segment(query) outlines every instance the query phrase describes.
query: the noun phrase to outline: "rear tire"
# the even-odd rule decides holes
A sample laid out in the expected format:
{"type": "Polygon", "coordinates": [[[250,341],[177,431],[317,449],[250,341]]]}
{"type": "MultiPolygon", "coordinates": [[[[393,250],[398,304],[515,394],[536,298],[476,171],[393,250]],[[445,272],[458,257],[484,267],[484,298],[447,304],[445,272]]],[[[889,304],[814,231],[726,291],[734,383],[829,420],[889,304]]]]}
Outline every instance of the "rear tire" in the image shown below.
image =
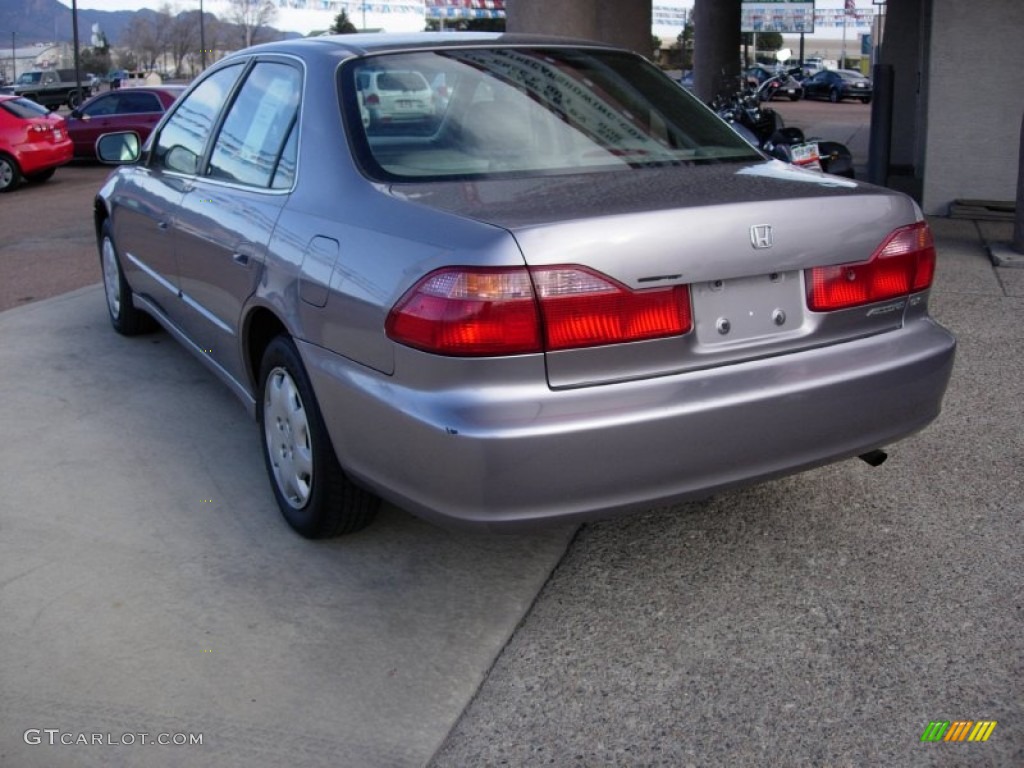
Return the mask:
{"type": "Polygon", "coordinates": [[[0,153],[0,193],[10,192],[16,188],[20,184],[22,177],[20,169],[13,157],[4,153],[0,153]]]}
{"type": "Polygon", "coordinates": [[[863,97],[862,99],[861,97],[861,102],[865,104],[869,104],[871,101],[871,97],[863,97]]]}
{"type": "Polygon", "coordinates": [[[303,537],[317,539],[352,533],[365,527],[373,520],[380,505],[379,497],[352,483],[341,468],[323,420],[312,386],[293,341],[282,335],[274,338],[267,347],[261,364],[257,397],[257,413],[266,468],[277,503],[288,524],[303,537]]]}

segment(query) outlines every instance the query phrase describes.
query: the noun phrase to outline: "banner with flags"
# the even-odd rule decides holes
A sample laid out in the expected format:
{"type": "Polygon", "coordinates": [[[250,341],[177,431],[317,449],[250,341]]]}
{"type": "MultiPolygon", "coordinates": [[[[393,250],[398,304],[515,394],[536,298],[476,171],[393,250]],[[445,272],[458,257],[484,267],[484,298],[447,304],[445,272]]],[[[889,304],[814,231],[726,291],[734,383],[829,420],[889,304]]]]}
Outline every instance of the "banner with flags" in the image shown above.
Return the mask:
{"type": "Polygon", "coordinates": [[[505,18],[505,0],[425,0],[425,9],[427,18],[468,19],[505,18]]]}

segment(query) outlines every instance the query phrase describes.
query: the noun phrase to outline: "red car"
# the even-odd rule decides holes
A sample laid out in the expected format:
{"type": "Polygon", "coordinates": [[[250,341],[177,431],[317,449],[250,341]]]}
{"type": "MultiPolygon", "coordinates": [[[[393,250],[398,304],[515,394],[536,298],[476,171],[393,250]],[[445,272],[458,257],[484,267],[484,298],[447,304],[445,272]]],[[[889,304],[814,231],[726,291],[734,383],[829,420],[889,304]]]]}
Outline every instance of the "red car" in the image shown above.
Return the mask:
{"type": "Polygon", "coordinates": [[[52,176],[57,167],[70,161],[73,156],[73,146],[67,132],[64,118],[52,113],[46,108],[26,98],[0,94],[0,193],[11,191],[19,185],[23,178],[33,181],[45,181],[52,176]]]}
{"type": "Polygon", "coordinates": [[[95,159],[95,141],[103,134],[118,131],[134,131],[138,133],[140,140],[144,141],[168,108],[184,90],[185,86],[143,86],[117,89],[103,92],[92,97],[71,113],[67,120],[68,130],[74,145],[74,157],[95,159]]]}

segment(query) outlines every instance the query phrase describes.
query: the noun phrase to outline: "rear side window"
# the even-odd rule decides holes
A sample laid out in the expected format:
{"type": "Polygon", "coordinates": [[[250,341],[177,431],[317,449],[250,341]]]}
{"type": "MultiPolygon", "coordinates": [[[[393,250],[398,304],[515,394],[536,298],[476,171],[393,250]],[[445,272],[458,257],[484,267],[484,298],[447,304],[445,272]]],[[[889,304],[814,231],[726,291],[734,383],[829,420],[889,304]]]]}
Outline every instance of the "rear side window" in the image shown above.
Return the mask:
{"type": "MultiPolygon", "coordinates": [[[[278,62],[258,62],[242,86],[228,112],[214,146],[207,172],[208,177],[259,187],[270,187],[298,113],[302,80],[301,73],[296,67],[278,62]]],[[[287,173],[282,174],[275,185],[280,184],[287,173]]]]}
{"type": "Polygon", "coordinates": [[[141,92],[123,91],[120,95],[120,99],[116,112],[130,114],[160,112],[161,106],[158,97],[154,94],[146,92],[141,92]]]}

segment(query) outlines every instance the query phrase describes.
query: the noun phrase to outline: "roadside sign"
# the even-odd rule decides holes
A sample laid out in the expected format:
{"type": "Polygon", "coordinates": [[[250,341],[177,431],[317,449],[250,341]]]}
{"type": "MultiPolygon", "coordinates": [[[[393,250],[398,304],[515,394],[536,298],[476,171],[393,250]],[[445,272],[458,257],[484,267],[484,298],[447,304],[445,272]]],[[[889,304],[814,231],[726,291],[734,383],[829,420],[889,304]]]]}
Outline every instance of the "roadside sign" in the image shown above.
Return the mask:
{"type": "Polygon", "coordinates": [[[814,27],[815,2],[806,0],[754,0],[741,2],[741,32],[813,33],[814,27]]]}

